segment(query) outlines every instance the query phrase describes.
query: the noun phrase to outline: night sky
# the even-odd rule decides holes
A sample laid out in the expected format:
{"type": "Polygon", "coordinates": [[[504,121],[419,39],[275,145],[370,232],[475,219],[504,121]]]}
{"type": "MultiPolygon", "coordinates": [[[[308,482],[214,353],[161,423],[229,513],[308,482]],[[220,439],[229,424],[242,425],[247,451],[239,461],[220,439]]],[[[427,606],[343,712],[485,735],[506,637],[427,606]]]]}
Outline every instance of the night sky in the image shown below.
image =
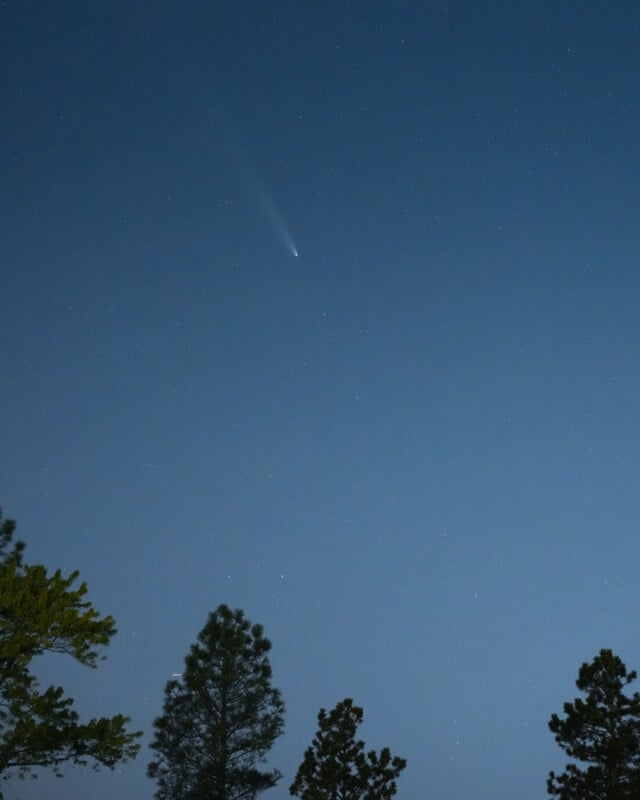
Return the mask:
{"type": "Polygon", "coordinates": [[[146,733],[139,759],[112,772],[79,769],[6,788],[9,800],[150,800],[156,785],[145,777],[152,720],[161,712],[164,686],[219,603],[242,609],[271,638],[274,681],[286,703],[286,729],[269,756],[285,777],[265,798],[283,800],[316,727],[318,710],[349,696],[364,709],[363,739],[409,760],[398,784],[398,800],[541,800],[548,772],[567,761],[547,728],[548,717],[574,696],[578,666],[609,646],[631,669],[640,667],[639,557],[640,335],[640,4],[630,2],[408,2],[85,0],[45,3],[0,2],[0,276],[0,503],[27,544],[27,562],[80,571],[96,609],[116,617],[119,631],[96,672],[54,656],[37,663],[41,680],[63,684],[84,716],[126,713],[146,733]]]}

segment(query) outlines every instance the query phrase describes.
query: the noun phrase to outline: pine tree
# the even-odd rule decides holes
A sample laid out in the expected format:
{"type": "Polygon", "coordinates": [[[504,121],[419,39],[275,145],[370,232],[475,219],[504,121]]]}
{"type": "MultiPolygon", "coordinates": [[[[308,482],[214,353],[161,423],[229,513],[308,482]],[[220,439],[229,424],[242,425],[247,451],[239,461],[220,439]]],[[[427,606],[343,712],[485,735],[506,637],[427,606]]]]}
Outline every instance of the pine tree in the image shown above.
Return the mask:
{"type": "Polygon", "coordinates": [[[12,541],[16,523],[0,516],[0,774],[3,778],[35,776],[34,767],[50,767],[60,777],[62,763],[84,764],[91,758],[95,767],[106,766],[112,768],[118,763],[135,757],[140,747],[135,741],[142,734],[125,731],[130,718],[120,715],[81,722],[71,699],[65,696],[62,687],[49,687],[43,692],[31,671],[32,660],[46,652],[70,655],[82,664],[92,668],[97,666],[99,646],[107,645],[116,632],[115,622],[111,616],[101,617],[86,599],[87,587],[85,582],[73,588],[79,576],[77,570],[64,578],[59,569],[52,575],[41,565],[26,565],[23,561],[24,543],[12,541]]]}
{"type": "Polygon", "coordinates": [[[579,698],[564,704],[564,719],[553,713],[548,726],[560,747],[571,757],[588,765],[585,770],[573,763],[566,764],[565,772],[559,775],[551,771],[547,782],[547,793],[563,800],[638,800],[640,796],[640,694],[635,693],[629,698],[622,689],[635,680],[637,672],[628,672],[623,662],[608,649],[602,649],[592,663],[582,663],[576,683],[578,689],[586,695],[586,699],[579,698]]]}
{"type": "Polygon", "coordinates": [[[289,793],[303,800],[389,800],[396,792],[396,779],[406,766],[406,760],[396,756],[392,757],[389,748],[383,748],[378,755],[373,749],[365,754],[363,741],[355,739],[357,729],[363,719],[363,709],[353,705],[353,701],[348,698],[337,704],[328,714],[325,709],[321,709],[318,716],[319,727],[311,746],[307,749],[289,793]]]}
{"type": "Polygon", "coordinates": [[[155,736],[151,746],[158,755],[148,766],[148,775],[157,781],[158,787],[155,797],[159,800],[254,800],[258,794],[275,785],[281,776],[277,770],[261,771],[256,765],[264,762],[264,757],[284,728],[284,707],[279,691],[271,686],[272,672],[268,657],[271,646],[260,625],[251,625],[241,610],[232,611],[224,604],[212,613],[185,660],[185,669],[179,679],[170,680],[166,685],[163,715],[154,720],[155,736]]]}

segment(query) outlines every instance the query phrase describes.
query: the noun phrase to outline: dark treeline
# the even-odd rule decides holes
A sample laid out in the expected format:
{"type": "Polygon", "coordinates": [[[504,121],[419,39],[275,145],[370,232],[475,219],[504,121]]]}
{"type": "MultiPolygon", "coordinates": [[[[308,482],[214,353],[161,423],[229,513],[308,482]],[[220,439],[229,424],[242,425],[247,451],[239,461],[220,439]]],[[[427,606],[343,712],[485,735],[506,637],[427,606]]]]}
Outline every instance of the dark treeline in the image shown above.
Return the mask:
{"type": "MultiPolygon", "coordinates": [[[[141,732],[127,729],[131,719],[123,714],[81,722],[70,697],[55,685],[42,690],[31,670],[31,662],[46,651],[68,655],[87,667],[96,667],[100,648],[108,645],[116,630],[114,618],[100,615],[86,598],[87,588],[76,571],[67,576],[24,562],[24,543],[14,540],[15,523],[0,516],[0,778],[35,777],[34,768],[49,767],[59,776],[64,763],[113,767],[138,755],[141,732]]],[[[151,747],[155,754],[146,771],[156,784],[157,800],[253,800],[283,778],[278,769],[264,769],[265,757],[284,730],[284,704],[279,690],[273,686],[269,654],[271,646],[260,624],[252,624],[241,610],[233,610],[223,604],[211,613],[185,659],[184,672],[166,682],[162,714],[155,719],[151,747]]],[[[638,800],[640,796],[640,694],[627,695],[624,689],[637,678],[611,650],[602,649],[592,662],[581,664],[576,685],[582,696],[564,704],[563,717],[553,713],[548,725],[558,744],[572,760],[561,774],[548,773],[547,794],[559,800],[638,800]]],[[[398,778],[406,766],[406,760],[392,754],[388,747],[369,751],[356,735],[364,712],[347,697],[330,710],[319,709],[317,731],[288,790],[301,800],[390,800],[396,794],[398,778]]]]}

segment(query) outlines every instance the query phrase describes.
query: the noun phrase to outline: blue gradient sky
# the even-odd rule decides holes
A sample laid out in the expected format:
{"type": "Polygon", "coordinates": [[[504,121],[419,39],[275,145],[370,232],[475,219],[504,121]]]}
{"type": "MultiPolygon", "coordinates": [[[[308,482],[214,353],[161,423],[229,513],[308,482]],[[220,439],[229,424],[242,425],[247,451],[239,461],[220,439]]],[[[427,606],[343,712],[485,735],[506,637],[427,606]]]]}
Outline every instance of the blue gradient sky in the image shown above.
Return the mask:
{"type": "Polygon", "coordinates": [[[574,693],[578,666],[609,646],[632,668],[640,666],[638,451],[639,447],[640,7],[636,2],[162,2],[74,2],[59,4],[4,2],[0,27],[1,153],[0,502],[27,544],[28,560],[81,571],[97,609],[115,616],[120,631],[95,673],[53,657],[40,662],[41,679],[63,683],[84,714],[128,713],[147,734],[139,760],[112,773],[80,770],[7,789],[10,800],[151,799],[155,786],[145,777],[151,721],[161,710],[164,685],[219,602],[239,607],[271,637],[274,680],[287,702],[286,731],[271,754],[285,779],[265,797],[282,800],[315,729],[317,711],[349,696],[365,709],[364,739],[408,759],[398,790],[400,800],[540,799],[548,772],[566,762],[545,723],[574,693]],[[300,254],[294,259],[269,208],[279,215],[300,254]]]}

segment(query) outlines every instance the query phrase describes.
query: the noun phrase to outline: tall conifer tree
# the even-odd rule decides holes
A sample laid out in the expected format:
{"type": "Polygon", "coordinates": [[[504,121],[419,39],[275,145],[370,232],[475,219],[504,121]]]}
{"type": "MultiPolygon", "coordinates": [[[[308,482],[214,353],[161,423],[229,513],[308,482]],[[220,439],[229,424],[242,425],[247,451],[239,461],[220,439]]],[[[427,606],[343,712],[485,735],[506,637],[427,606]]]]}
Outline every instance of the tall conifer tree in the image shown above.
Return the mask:
{"type": "Polygon", "coordinates": [[[638,800],[640,796],[640,694],[627,695],[622,690],[637,678],[637,672],[628,672],[623,662],[608,649],[602,649],[592,662],[581,664],[576,686],[586,696],[564,704],[564,720],[554,713],[549,722],[549,727],[560,747],[571,757],[587,765],[583,768],[574,763],[567,764],[563,773],[558,775],[551,771],[547,783],[547,793],[561,800],[638,800]]]}
{"type": "Polygon", "coordinates": [[[282,775],[276,770],[264,771],[257,768],[283,729],[284,706],[279,691],[271,686],[272,672],[268,657],[271,646],[260,625],[251,625],[241,610],[232,611],[224,604],[212,613],[186,658],[184,673],[166,684],[163,714],[155,720],[155,737],[151,746],[158,754],[148,767],[148,774],[157,781],[156,799],[161,800],[253,800],[262,792],[274,786],[282,775]]]}
{"type": "Polygon", "coordinates": [[[41,767],[50,768],[60,777],[63,763],[84,764],[91,761],[95,767],[111,767],[136,756],[140,732],[128,732],[125,728],[130,719],[122,715],[81,721],[73,706],[73,699],[65,695],[62,687],[51,686],[43,691],[32,671],[32,662],[45,652],[70,656],[83,665],[95,668],[99,659],[99,648],[108,644],[116,632],[115,621],[111,616],[101,617],[86,598],[86,583],[76,584],[79,574],[76,570],[66,577],[58,570],[52,574],[42,565],[28,565],[23,562],[24,543],[13,541],[15,522],[0,516],[0,774],[1,778],[35,776],[34,768],[41,767]]]}

